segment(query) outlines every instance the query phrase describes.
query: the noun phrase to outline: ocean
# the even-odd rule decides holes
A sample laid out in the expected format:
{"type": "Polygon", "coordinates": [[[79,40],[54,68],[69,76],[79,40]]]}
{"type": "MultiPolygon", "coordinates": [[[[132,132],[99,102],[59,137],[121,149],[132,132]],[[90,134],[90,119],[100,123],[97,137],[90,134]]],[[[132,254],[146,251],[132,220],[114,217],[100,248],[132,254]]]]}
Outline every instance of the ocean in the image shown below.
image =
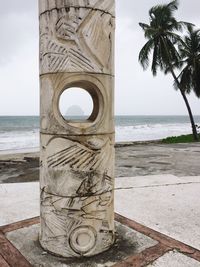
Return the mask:
{"type": "MultiPolygon", "coordinates": [[[[188,116],[116,116],[115,120],[116,122],[116,142],[135,141],[139,141],[154,140],[164,138],[170,136],[174,136],[191,133],[191,128],[188,116]]],[[[9,150],[13,150],[30,149],[39,148],[39,116],[0,116],[0,151],[9,150]]],[[[195,116],[195,121],[197,125],[200,125],[200,116],[195,116]]]]}

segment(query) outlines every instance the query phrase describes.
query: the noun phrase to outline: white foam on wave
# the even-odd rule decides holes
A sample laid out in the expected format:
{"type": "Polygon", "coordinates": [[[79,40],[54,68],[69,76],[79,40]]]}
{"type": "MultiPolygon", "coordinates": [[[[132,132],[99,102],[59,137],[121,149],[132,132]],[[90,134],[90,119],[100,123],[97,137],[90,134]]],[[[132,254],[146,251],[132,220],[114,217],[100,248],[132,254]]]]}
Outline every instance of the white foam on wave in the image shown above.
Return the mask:
{"type": "Polygon", "coordinates": [[[35,130],[31,131],[17,131],[0,133],[0,151],[5,150],[25,149],[39,147],[39,130],[35,130]]]}
{"type": "MultiPolygon", "coordinates": [[[[178,124],[144,124],[132,126],[116,126],[116,142],[131,141],[138,141],[155,140],[164,138],[170,136],[174,136],[191,133],[191,127],[189,123],[182,123],[178,124]]],[[[31,131],[22,131],[16,132],[18,131],[0,133],[0,151],[9,150],[39,148],[39,129],[35,129],[31,131]]]]}
{"type": "Polygon", "coordinates": [[[155,140],[165,138],[169,136],[175,136],[180,135],[187,134],[191,133],[191,128],[190,124],[184,123],[186,124],[151,124],[131,126],[117,126],[116,129],[116,140],[117,142],[128,141],[138,141],[155,140]]]}

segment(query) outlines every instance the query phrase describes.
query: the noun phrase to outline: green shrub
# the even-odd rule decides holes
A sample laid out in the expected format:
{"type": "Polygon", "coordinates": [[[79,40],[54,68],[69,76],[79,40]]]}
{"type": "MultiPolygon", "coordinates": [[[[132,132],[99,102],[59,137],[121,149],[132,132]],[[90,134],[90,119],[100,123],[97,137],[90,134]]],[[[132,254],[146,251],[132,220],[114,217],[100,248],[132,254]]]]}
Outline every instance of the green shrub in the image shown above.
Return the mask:
{"type": "MultiPolygon", "coordinates": [[[[188,135],[175,136],[169,137],[167,138],[162,140],[162,143],[170,144],[173,143],[186,143],[195,142],[192,134],[190,134],[188,135]]],[[[200,140],[200,135],[199,138],[200,140]]]]}

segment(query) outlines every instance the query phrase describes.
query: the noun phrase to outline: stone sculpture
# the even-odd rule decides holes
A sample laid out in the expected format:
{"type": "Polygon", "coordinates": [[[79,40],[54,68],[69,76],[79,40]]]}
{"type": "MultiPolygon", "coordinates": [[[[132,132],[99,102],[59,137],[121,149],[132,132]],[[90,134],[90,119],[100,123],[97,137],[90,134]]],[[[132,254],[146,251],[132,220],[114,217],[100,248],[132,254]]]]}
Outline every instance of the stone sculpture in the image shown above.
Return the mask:
{"type": "Polygon", "coordinates": [[[114,0],[39,0],[40,24],[40,76],[41,98],[41,162],[40,177],[41,199],[41,222],[40,243],[44,249],[57,255],[65,257],[72,257],[91,256],[107,250],[114,242],[114,114],[113,101],[114,95],[114,52],[115,6],[114,0]],[[88,92],[93,100],[94,107],[91,115],[86,121],[78,121],[68,120],[62,117],[59,107],[59,99],[63,91],[75,87],[79,87],[88,92]]]}

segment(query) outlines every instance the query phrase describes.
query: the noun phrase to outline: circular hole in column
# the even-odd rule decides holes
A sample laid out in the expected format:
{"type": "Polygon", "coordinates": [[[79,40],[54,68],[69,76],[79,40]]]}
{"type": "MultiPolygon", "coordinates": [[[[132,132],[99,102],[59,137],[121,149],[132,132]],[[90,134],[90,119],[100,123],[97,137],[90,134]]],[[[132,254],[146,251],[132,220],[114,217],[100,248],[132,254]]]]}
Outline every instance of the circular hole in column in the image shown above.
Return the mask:
{"type": "Polygon", "coordinates": [[[92,121],[95,119],[94,108],[94,101],[93,97],[88,90],[84,89],[80,87],[72,87],[65,89],[60,96],[59,103],[59,109],[62,116],[67,122],[83,122],[92,121]]]}

